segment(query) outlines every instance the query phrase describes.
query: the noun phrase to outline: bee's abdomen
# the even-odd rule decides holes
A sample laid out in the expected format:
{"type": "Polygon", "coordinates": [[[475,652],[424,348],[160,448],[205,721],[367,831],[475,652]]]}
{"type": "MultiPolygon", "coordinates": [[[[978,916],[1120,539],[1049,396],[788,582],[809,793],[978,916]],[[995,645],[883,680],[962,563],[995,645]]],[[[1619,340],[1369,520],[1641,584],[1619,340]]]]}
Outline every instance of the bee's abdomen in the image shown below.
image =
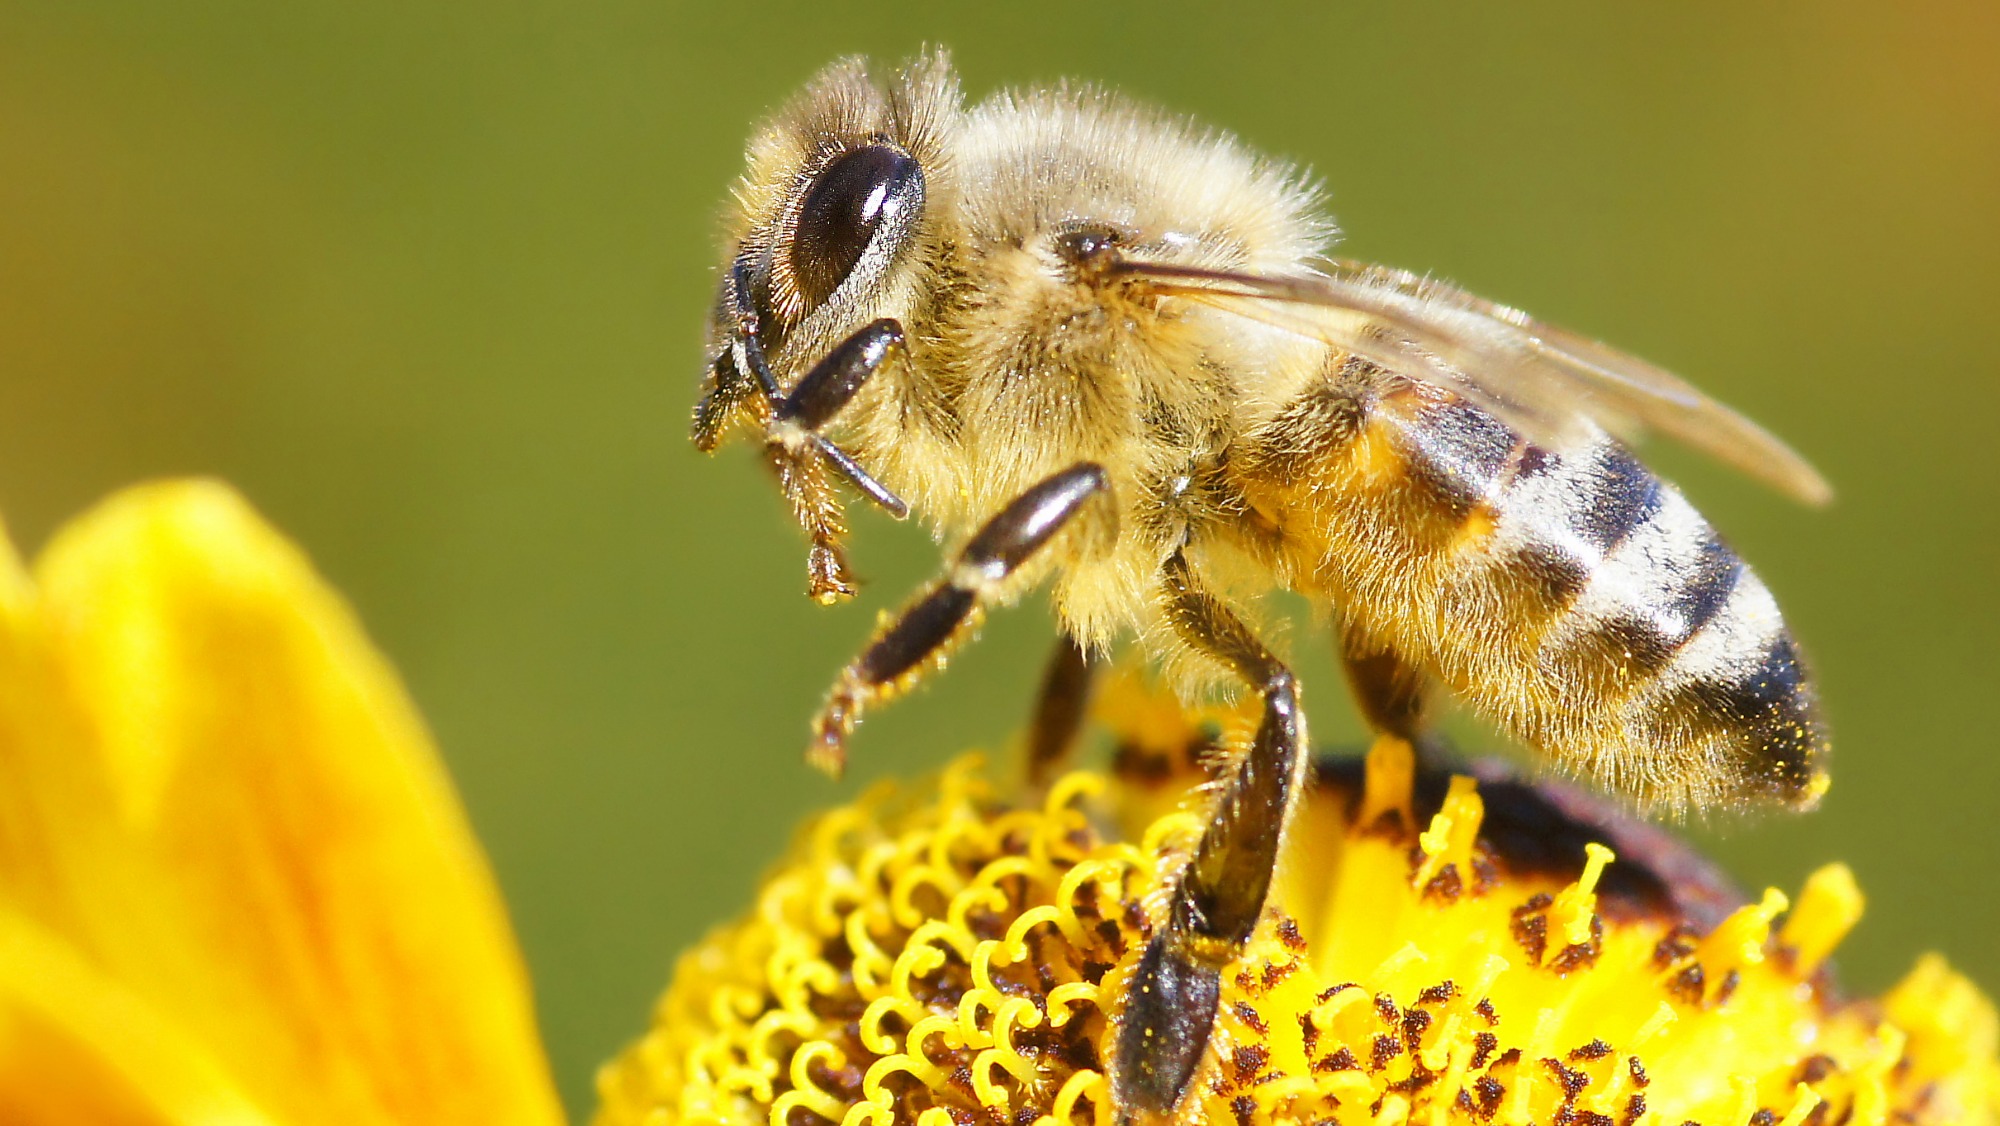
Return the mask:
{"type": "Polygon", "coordinates": [[[1822,736],[1810,680],[1767,588],[1684,497],[1601,431],[1582,427],[1572,440],[1536,445],[1468,401],[1400,389],[1372,399],[1366,423],[1323,462],[1330,471],[1316,481],[1294,480],[1291,496],[1347,497],[1338,504],[1315,502],[1329,532],[1320,568],[1350,628],[1423,668],[1480,712],[1558,761],[1648,805],[1680,808],[1760,801],[1801,806],[1817,795],[1822,736]]]}
{"type": "Polygon", "coordinates": [[[1623,791],[1670,804],[1749,798],[1797,804],[1811,800],[1822,738],[1812,687],[1768,589],[1677,490],[1661,481],[1608,436],[1592,435],[1561,454],[1519,441],[1488,495],[1496,515],[1487,562],[1502,598],[1511,597],[1523,643],[1514,651],[1522,663],[1503,711],[1520,717],[1531,741],[1552,743],[1623,791]]]}
{"type": "Polygon", "coordinates": [[[1284,534],[1290,581],[1309,581],[1335,603],[1348,652],[1393,660],[1441,683],[1481,715],[1563,765],[1649,807],[1681,809],[1754,803],[1808,805],[1820,790],[1823,737],[1810,680],[1768,589],[1688,502],[1604,432],[1583,422],[1569,438],[1532,443],[1492,413],[1438,389],[1344,368],[1341,376],[1301,397],[1258,433],[1234,466],[1251,505],[1284,534]]]}

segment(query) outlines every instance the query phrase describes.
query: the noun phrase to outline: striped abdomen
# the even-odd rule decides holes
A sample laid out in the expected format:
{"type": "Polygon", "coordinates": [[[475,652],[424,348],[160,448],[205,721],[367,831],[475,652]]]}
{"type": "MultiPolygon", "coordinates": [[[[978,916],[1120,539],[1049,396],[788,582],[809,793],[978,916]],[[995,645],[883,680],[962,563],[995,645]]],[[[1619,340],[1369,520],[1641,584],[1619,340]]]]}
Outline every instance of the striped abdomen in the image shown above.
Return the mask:
{"type": "Polygon", "coordinates": [[[1604,433],[1589,427],[1557,449],[1531,443],[1482,409],[1427,389],[1395,385],[1367,396],[1352,433],[1281,490],[1295,537],[1300,516],[1317,523],[1312,570],[1337,605],[1351,651],[1386,653],[1453,691],[1479,712],[1560,762],[1648,805],[1681,808],[1756,801],[1808,805],[1819,794],[1822,735],[1805,669],[1768,589],[1686,501],[1604,433]]]}

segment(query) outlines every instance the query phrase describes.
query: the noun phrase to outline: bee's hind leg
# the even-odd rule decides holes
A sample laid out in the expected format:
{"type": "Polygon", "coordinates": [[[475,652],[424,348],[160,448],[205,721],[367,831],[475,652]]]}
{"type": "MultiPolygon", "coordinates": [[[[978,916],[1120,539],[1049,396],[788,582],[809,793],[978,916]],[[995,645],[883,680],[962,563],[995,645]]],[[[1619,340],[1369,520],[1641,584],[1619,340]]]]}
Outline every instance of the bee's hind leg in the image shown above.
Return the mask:
{"type": "Polygon", "coordinates": [[[1151,937],[1127,986],[1112,1068],[1112,1100],[1124,1122],[1164,1120],[1181,1103],[1207,1050],[1219,1000],[1221,970],[1249,941],[1265,905],[1286,824],[1301,786],[1307,760],[1305,724],[1293,675],[1226,606],[1202,588],[1185,558],[1177,553],[1165,566],[1165,602],[1171,622],[1185,640],[1224,662],[1262,695],[1263,714],[1249,752],[1225,780],[1211,816],[1170,898],[1166,919],[1151,937]]]}
{"type": "Polygon", "coordinates": [[[1434,761],[1446,757],[1446,749],[1427,723],[1432,684],[1422,672],[1389,645],[1367,637],[1352,625],[1343,622],[1339,628],[1339,652],[1349,685],[1364,720],[1376,735],[1393,737],[1410,744],[1420,757],[1434,761]]]}
{"type": "Polygon", "coordinates": [[[940,661],[958,639],[975,625],[981,611],[1006,579],[1069,524],[1090,500],[1105,493],[1109,481],[1101,466],[1083,461],[1040,481],[988,520],[965,546],[947,573],[879,631],[860,655],[843,670],[813,726],[814,738],[808,752],[809,761],[836,774],[845,766],[845,742],[867,707],[912,685],[928,667],[940,661]]]}
{"type": "Polygon", "coordinates": [[[1027,781],[1035,787],[1045,786],[1065,762],[1079,735],[1087,712],[1093,682],[1101,662],[1065,629],[1061,631],[1047,664],[1029,728],[1026,763],[1027,781]]]}

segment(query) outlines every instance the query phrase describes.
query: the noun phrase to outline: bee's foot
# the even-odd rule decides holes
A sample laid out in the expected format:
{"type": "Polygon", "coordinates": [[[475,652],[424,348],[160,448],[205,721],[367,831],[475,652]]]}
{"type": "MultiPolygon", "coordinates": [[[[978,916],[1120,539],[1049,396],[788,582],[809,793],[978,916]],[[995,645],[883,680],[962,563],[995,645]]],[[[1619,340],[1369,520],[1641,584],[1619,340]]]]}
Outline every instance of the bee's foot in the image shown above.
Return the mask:
{"type": "Polygon", "coordinates": [[[854,597],[857,589],[841,552],[833,545],[814,543],[809,550],[808,563],[808,596],[821,605],[832,605],[854,597]]]}
{"type": "Polygon", "coordinates": [[[826,704],[813,722],[813,738],[806,751],[807,762],[836,780],[843,777],[847,760],[846,741],[860,719],[861,701],[853,686],[844,681],[834,689],[826,704]]]}

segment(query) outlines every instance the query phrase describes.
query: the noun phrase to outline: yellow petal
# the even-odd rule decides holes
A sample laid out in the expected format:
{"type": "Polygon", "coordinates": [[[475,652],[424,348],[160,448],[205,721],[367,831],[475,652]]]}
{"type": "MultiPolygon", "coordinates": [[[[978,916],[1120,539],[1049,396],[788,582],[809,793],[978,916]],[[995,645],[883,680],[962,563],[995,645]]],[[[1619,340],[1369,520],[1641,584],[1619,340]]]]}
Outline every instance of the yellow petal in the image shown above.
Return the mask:
{"type": "Polygon", "coordinates": [[[0,784],[0,894],[73,945],[82,959],[159,1013],[169,1014],[254,1103],[282,1123],[547,1123],[559,1118],[533,1022],[526,978],[492,879],[423,728],[391,671],[307,561],[222,485],[176,482],[126,491],[65,530],[38,563],[32,594],[0,581],[0,676],[15,679],[0,695],[0,784]]]}
{"type": "Polygon", "coordinates": [[[72,1122],[154,1124],[202,1123],[206,1126],[275,1126],[272,1120],[251,1104],[204,1048],[167,1017],[84,961],[73,947],[13,913],[0,910],[0,993],[8,1002],[0,1012],[0,1121],[11,1123],[72,1122]]]}

